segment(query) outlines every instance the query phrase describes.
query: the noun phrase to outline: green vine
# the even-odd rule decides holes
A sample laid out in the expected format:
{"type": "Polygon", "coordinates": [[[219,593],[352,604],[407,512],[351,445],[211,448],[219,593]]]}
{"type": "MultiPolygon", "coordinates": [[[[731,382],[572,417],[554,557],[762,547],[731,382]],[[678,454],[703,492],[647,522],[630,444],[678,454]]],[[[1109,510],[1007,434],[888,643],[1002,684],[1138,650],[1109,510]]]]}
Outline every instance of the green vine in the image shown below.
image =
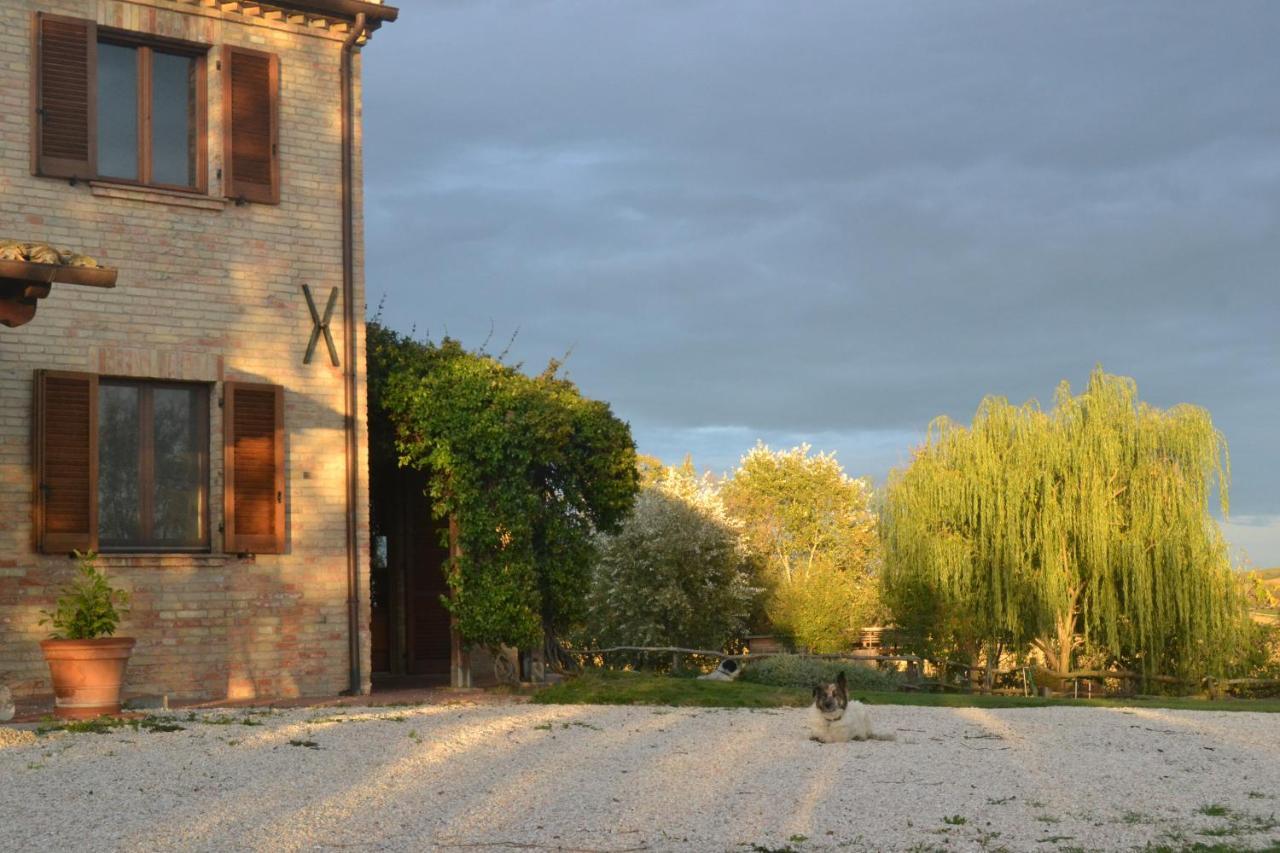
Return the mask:
{"type": "Polygon", "coordinates": [[[632,506],[638,487],[635,447],[627,424],[615,417],[606,403],[585,398],[552,361],[544,372],[532,377],[488,354],[466,351],[458,341],[420,342],[372,322],[369,329],[371,419],[386,418],[391,429],[380,437],[370,426],[376,454],[379,440],[392,444],[399,463],[430,475],[430,494],[436,518],[450,520],[457,535],[447,573],[451,594],[446,602],[466,642],[531,648],[565,630],[581,617],[595,553],[595,534],[615,531],[632,506]]]}

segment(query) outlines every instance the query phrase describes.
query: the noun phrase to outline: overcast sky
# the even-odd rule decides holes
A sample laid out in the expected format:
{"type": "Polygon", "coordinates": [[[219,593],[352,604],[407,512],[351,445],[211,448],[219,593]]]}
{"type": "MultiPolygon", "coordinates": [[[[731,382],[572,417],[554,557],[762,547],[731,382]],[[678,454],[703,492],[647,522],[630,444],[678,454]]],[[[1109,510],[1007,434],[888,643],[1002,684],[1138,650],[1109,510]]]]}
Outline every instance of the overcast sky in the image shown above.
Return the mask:
{"type": "Polygon", "coordinates": [[[370,307],[385,299],[384,319],[396,328],[453,337],[499,351],[518,330],[513,356],[533,369],[570,350],[569,376],[631,423],[641,450],[674,462],[690,451],[700,467],[727,471],[755,441],[836,450],[847,471],[882,483],[939,413],[967,422],[986,393],[1049,404],[1058,381],[1082,388],[1094,363],[1137,380],[1141,397],[1159,407],[1187,401],[1207,407],[1230,444],[1233,478],[1229,538],[1259,565],[1280,565],[1280,130],[1280,3],[1220,3],[838,2],[481,2],[401,0],[401,20],[379,31],[365,53],[367,272],[370,307]]]}

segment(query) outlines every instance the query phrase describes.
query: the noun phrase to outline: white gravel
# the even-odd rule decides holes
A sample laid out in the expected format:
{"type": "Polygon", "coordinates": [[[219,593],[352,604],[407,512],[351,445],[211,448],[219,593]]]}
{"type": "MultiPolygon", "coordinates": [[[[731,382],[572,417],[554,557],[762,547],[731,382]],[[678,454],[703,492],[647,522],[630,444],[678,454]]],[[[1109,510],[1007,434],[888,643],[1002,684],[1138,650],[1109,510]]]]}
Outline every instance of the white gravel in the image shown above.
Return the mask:
{"type": "MultiPolygon", "coordinates": [[[[1071,708],[1005,710],[875,707],[876,729],[897,732],[898,741],[821,745],[807,740],[804,709],[766,711],[511,705],[305,709],[265,715],[261,726],[180,721],[186,730],[169,733],[122,730],[108,735],[56,733],[29,745],[0,746],[0,850],[286,850],[354,848],[364,850],[826,850],[1016,850],[1118,849],[1224,843],[1240,848],[1280,847],[1280,715],[1071,708]]],[[[241,719],[246,711],[200,712],[200,719],[241,719]]]]}

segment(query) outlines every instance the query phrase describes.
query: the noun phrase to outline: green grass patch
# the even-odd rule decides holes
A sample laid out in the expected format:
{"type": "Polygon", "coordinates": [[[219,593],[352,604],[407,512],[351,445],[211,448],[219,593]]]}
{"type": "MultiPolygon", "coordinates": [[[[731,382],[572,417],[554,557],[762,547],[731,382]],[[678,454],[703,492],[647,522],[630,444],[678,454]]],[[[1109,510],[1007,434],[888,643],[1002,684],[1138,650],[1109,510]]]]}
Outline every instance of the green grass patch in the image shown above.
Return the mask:
{"type": "Polygon", "coordinates": [[[224,714],[199,716],[194,712],[190,712],[183,720],[187,722],[195,722],[207,725],[222,726],[229,726],[235,724],[247,726],[263,726],[262,722],[249,715],[241,716],[233,716],[224,714]]]}
{"type": "MultiPolygon", "coordinates": [[[[768,685],[739,680],[735,682],[714,682],[642,672],[607,670],[593,670],[539,691],[530,698],[532,702],[543,704],[600,704],[746,708],[794,707],[809,705],[813,696],[809,689],[768,685]]],[[[1120,699],[1094,699],[1046,698],[1022,696],[856,690],[850,690],[851,697],[872,705],[903,705],[937,707],[1026,708],[1062,706],[1123,708],[1151,708],[1210,711],[1238,711],[1280,713],[1280,699],[1205,699],[1170,697],[1148,697],[1120,699]]]]}
{"type": "Polygon", "coordinates": [[[1135,697],[1120,699],[1089,699],[1049,698],[1000,695],[911,693],[895,692],[891,693],[851,691],[851,697],[868,704],[952,707],[1005,708],[1062,707],[1153,708],[1179,710],[1280,713],[1280,699],[1219,699],[1215,700],[1175,697],[1135,697]]]}
{"type": "Polygon", "coordinates": [[[1144,853],[1256,853],[1260,850],[1276,850],[1276,846],[1259,848],[1255,847],[1241,847],[1237,844],[1203,844],[1198,841],[1193,844],[1179,844],[1177,848],[1167,844],[1152,844],[1142,848],[1144,853]]]}
{"type": "Polygon", "coordinates": [[[542,690],[532,696],[531,702],[543,704],[602,704],[748,708],[763,708],[807,705],[813,698],[810,690],[740,682],[716,682],[646,673],[604,670],[588,672],[542,690]]]}
{"type": "Polygon", "coordinates": [[[1207,804],[1196,809],[1197,813],[1207,816],[1218,817],[1227,816],[1231,814],[1230,810],[1227,806],[1219,804],[1207,804]]]}
{"type": "Polygon", "coordinates": [[[37,728],[36,733],[42,735],[57,732],[107,734],[117,729],[127,728],[134,731],[161,732],[183,731],[185,727],[177,724],[170,718],[149,716],[138,718],[123,718],[103,716],[94,719],[73,721],[57,721],[49,718],[37,728]]]}

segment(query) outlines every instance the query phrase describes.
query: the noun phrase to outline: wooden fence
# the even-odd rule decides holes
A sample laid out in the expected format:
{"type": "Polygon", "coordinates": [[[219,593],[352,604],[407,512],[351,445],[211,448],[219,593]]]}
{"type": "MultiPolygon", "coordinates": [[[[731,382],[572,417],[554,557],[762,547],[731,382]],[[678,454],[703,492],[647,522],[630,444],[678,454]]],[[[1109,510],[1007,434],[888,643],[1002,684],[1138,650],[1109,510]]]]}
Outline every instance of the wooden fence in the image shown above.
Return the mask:
{"type": "MultiPolygon", "coordinates": [[[[995,671],[994,676],[1021,682],[1025,693],[1036,693],[1047,682],[1072,685],[1072,692],[1078,696],[1080,683],[1117,681],[1126,686],[1121,692],[1128,694],[1145,693],[1151,683],[1202,689],[1213,697],[1241,690],[1263,690],[1280,689],[1280,679],[1219,679],[1212,677],[1186,678],[1121,670],[1087,670],[1059,673],[1036,667],[1025,667],[1011,670],[995,671]]],[[[984,665],[925,658],[920,656],[837,653],[831,654],[798,653],[793,656],[811,659],[906,664],[905,689],[924,689],[973,691],[977,677],[986,673],[984,665]],[[946,680],[952,670],[962,671],[968,684],[953,684],[946,680]],[[942,674],[942,678],[925,679],[927,665],[942,674]]],[[[581,658],[599,658],[603,664],[606,654],[619,653],[672,655],[672,669],[678,669],[681,655],[715,660],[756,661],[770,657],[792,655],[786,652],[731,653],[671,646],[614,646],[600,649],[564,649],[568,654],[581,658]]]]}

